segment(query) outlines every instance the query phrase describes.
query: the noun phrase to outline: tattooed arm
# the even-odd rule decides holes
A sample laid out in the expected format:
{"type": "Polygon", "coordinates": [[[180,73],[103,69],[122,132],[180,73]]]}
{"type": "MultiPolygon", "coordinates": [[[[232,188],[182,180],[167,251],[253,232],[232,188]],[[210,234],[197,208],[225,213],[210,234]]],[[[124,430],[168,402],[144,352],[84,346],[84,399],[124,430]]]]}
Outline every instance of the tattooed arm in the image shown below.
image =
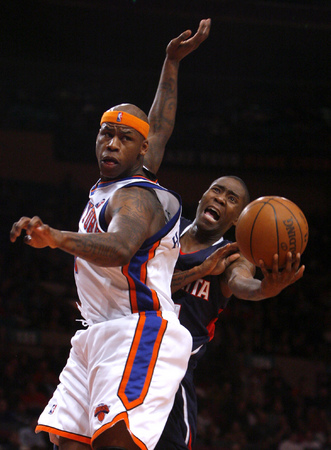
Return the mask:
{"type": "Polygon", "coordinates": [[[163,66],[155,98],[149,113],[150,130],[148,135],[149,149],[144,158],[146,167],[152,172],[156,174],[161,164],[164,154],[165,146],[173,131],[177,106],[177,87],[179,64],[182,59],[196,49],[208,37],[211,23],[210,19],[202,20],[195,35],[190,38],[192,33],[191,30],[187,30],[171,41],[168,45],[166,51],[166,57],[163,66]]]}
{"type": "Polygon", "coordinates": [[[23,229],[26,230],[25,242],[29,245],[36,248],[48,247],[61,249],[66,252],[84,259],[99,266],[108,267],[121,266],[127,264],[146,239],[156,233],[165,224],[164,213],[162,207],[153,191],[137,187],[131,187],[118,190],[108,204],[106,212],[106,219],[109,224],[107,233],[79,233],[57,230],[43,223],[39,217],[23,217],[13,225],[10,234],[10,238],[13,243],[21,234],[23,229]]]}

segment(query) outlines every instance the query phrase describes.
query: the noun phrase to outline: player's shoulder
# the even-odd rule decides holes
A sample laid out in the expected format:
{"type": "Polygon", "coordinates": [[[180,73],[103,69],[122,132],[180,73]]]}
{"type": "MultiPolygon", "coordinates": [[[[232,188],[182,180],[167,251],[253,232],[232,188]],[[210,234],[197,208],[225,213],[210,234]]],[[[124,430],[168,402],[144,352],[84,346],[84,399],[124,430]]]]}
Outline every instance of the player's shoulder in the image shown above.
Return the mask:
{"type": "MultiPolygon", "coordinates": [[[[157,197],[152,183],[151,184],[139,183],[139,181],[124,185],[114,193],[113,199],[116,201],[118,199],[126,200],[130,200],[134,202],[134,203],[138,203],[142,201],[147,201],[148,203],[152,202],[153,203],[157,201],[157,197]]],[[[145,204],[141,206],[146,206],[145,204]]]]}
{"type": "Polygon", "coordinates": [[[186,217],[181,216],[180,223],[180,233],[182,233],[186,228],[192,224],[192,221],[191,220],[184,218],[186,217]]]}

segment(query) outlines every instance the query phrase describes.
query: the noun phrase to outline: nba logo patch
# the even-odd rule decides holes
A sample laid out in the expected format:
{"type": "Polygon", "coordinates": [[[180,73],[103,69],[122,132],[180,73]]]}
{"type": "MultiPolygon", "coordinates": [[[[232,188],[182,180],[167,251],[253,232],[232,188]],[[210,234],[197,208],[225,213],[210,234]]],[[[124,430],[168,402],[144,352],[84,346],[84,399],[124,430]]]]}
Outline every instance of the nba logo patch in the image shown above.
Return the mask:
{"type": "Polygon", "coordinates": [[[123,113],[121,112],[119,112],[117,116],[117,122],[121,122],[122,120],[123,113]]]}
{"type": "Polygon", "coordinates": [[[99,421],[100,422],[104,421],[105,415],[109,413],[109,408],[107,405],[103,404],[99,404],[96,408],[94,412],[94,417],[97,417],[99,421]]]}
{"type": "Polygon", "coordinates": [[[51,408],[48,413],[50,415],[52,415],[53,414],[57,406],[55,403],[54,406],[53,404],[51,408]]]}

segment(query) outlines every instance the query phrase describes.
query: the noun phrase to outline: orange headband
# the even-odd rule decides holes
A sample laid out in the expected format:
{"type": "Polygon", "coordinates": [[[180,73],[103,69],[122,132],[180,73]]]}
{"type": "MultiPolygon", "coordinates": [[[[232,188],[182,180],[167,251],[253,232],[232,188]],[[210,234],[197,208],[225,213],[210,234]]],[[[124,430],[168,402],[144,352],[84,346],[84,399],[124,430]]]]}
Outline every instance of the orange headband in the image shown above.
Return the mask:
{"type": "Polygon", "coordinates": [[[105,122],[115,123],[117,124],[126,125],[134,129],[143,135],[144,138],[146,139],[148,135],[150,127],[148,123],[140,119],[133,115],[123,111],[106,111],[102,116],[101,120],[100,125],[105,122]]]}

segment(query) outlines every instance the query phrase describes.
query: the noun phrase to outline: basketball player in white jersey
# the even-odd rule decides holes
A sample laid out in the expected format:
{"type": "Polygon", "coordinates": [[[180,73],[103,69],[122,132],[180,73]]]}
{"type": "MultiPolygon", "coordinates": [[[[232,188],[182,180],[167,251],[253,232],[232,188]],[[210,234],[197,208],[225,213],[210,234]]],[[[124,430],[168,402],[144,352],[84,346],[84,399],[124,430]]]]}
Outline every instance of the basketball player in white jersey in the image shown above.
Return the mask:
{"type": "Polygon", "coordinates": [[[60,383],[39,419],[36,431],[48,431],[53,443],[66,450],[103,449],[152,450],[160,437],[173,403],[175,394],[186,371],[192,347],[192,336],[179,322],[171,299],[170,282],[179,251],[179,224],[181,205],[179,197],[157,184],[143,168],[144,156],[148,150],[149,126],[147,116],[134,105],[122,104],[103,113],[96,143],[96,154],[100,171],[100,179],[91,190],[89,200],[80,220],[78,232],[61,231],[43,223],[39,217],[23,217],[11,227],[10,238],[13,243],[25,229],[24,242],[35,248],[49,247],[62,250],[75,256],[75,277],[79,299],[79,306],[86,328],[77,332],[71,340],[72,346],[68,361],[60,376],[60,383]]]}

